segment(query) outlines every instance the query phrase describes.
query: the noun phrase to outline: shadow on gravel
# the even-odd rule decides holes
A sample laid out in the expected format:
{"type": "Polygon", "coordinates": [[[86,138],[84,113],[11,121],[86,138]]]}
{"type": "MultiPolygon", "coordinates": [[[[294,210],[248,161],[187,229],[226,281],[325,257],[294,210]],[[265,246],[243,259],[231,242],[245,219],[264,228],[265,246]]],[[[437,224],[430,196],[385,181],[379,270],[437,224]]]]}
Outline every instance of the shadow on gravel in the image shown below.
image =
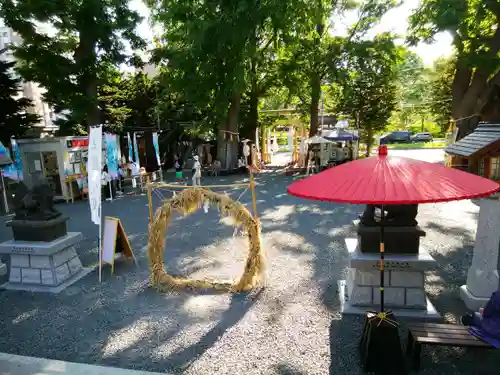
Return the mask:
{"type": "Polygon", "coordinates": [[[221,315],[217,324],[200,338],[198,342],[175,352],[165,359],[171,367],[175,368],[176,372],[186,371],[190,366],[194,362],[216,343],[219,338],[229,329],[239,322],[260,297],[263,289],[260,289],[257,293],[251,294],[236,294],[232,296],[229,308],[221,315]]]}

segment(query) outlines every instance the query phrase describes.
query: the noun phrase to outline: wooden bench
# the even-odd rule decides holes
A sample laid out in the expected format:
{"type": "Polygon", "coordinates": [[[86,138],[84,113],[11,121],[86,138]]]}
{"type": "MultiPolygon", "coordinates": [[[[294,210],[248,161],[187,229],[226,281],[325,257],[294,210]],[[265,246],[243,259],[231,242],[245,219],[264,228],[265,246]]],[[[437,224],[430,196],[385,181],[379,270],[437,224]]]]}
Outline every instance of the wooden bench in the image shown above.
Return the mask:
{"type": "Polygon", "coordinates": [[[409,359],[412,370],[417,371],[420,369],[420,362],[422,345],[448,346],[455,347],[464,347],[493,349],[494,347],[470,334],[467,326],[451,324],[421,323],[409,323],[408,328],[407,355],[409,359]]]}

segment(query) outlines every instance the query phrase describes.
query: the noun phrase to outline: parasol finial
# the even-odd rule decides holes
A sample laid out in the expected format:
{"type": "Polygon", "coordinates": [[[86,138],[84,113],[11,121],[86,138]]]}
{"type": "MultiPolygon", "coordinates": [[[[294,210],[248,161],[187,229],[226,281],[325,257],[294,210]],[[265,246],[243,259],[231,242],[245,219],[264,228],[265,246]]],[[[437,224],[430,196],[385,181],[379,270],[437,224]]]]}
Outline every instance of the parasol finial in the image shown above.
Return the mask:
{"type": "Polygon", "coordinates": [[[378,155],[381,156],[387,156],[388,154],[388,149],[386,145],[382,145],[378,147],[378,155]]]}

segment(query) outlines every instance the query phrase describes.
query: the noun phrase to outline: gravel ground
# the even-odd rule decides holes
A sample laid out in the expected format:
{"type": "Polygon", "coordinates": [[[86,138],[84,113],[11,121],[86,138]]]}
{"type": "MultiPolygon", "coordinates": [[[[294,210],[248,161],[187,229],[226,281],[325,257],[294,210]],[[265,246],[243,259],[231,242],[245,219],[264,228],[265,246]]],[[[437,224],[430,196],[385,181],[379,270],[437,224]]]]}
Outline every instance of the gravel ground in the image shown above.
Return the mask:
{"type": "MultiPolygon", "coordinates": [[[[140,267],[124,262],[118,263],[114,277],[106,267],[102,284],[97,283],[97,272],[93,272],[57,296],[5,291],[0,292],[0,352],[153,371],[181,373],[186,375],[205,374],[360,374],[357,348],[362,322],[356,317],[341,317],[335,284],[343,275],[348,261],[343,238],[353,234],[352,221],[362,210],[358,206],[321,203],[297,199],[286,194],[286,187],[294,178],[266,174],[258,177],[258,208],[263,227],[263,242],[268,258],[267,288],[251,295],[197,294],[193,293],[161,294],[148,288],[148,265],[146,255],[148,210],[145,196],[127,197],[104,203],[104,215],[120,217],[129,236],[140,267]]],[[[470,261],[478,209],[471,201],[421,206],[419,218],[422,227],[428,231],[424,243],[442,266],[427,278],[429,295],[447,321],[455,321],[466,309],[458,297],[458,287],[464,283],[470,261]]],[[[242,271],[246,250],[244,238],[233,234],[233,229],[220,222],[216,210],[212,209],[206,215],[202,210],[188,217],[176,217],[168,231],[165,254],[167,271],[194,277],[236,278],[242,271]]],[[[498,374],[499,353],[438,348],[424,351],[421,374],[498,374]]],[[[83,232],[85,238],[79,249],[82,261],[89,266],[97,260],[96,243],[97,228],[90,222],[87,203],[80,202],[73,205],[59,205],[59,209],[71,216],[69,230],[83,232]]],[[[0,230],[0,241],[12,237],[3,226],[0,230]]],[[[248,203],[251,197],[248,191],[241,200],[248,203]]],[[[242,191],[234,191],[231,196],[237,197],[242,191]]],[[[220,178],[226,183],[235,179],[220,178]]],[[[205,183],[215,183],[206,177],[205,183]]],[[[155,197],[155,207],[161,201],[155,197]]]]}

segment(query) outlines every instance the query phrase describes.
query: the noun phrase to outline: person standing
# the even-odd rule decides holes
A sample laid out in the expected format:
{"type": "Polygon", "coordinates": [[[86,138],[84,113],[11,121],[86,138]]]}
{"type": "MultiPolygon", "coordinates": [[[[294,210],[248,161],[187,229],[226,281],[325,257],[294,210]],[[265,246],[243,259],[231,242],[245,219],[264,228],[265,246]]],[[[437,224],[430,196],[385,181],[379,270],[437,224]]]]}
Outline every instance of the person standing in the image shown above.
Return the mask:
{"type": "Polygon", "coordinates": [[[201,162],[200,164],[198,155],[195,155],[194,158],[194,162],[192,169],[193,176],[192,174],[192,180],[193,186],[201,186],[201,162]]]}

